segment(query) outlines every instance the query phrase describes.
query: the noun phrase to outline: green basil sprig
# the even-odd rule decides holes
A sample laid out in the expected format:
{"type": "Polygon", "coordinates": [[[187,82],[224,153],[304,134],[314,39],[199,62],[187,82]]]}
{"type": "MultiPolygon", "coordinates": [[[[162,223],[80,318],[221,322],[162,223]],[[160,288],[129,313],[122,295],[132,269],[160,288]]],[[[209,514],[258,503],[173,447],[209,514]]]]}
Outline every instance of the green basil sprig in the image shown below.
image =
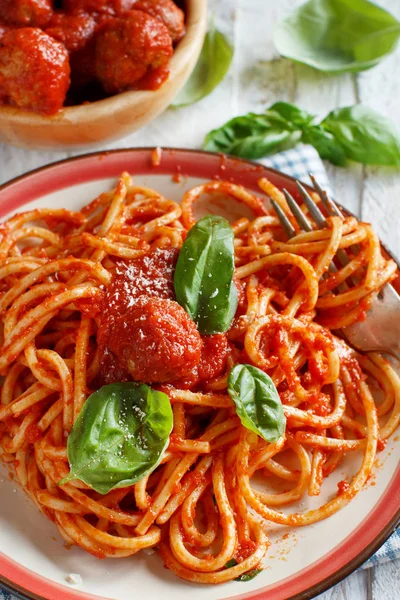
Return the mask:
{"type": "MultiPolygon", "coordinates": [[[[262,572],[263,569],[259,569],[255,568],[235,578],[235,581],[243,582],[247,582],[255,578],[258,574],[262,572]]],[[[236,560],[232,559],[225,564],[225,568],[230,568],[235,566],[238,564],[236,560]]]]}
{"type": "Polygon", "coordinates": [[[371,165],[400,166],[400,134],[392,122],[372,109],[362,105],[358,105],[337,109],[331,112],[320,122],[316,124],[314,115],[301,110],[290,103],[277,102],[260,114],[251,113],[232,119],[220,127],[208,133],[204,142],[204,150],[223,152],[245,158],[256,159],[293,147],[299,142],[307,143],[314,146],[322,158],[340,166],[345,166],[349,160],[371,165]]]}
{"type": "Polygon", "coordinates": [[[262,114],[249,113],[243,116],[237,117],[227,122],[223,126],[208,133],[205,139],[204,149],[217,152],[224,152],[246,158],[258,158],[288,149],[296,145],[301,140],[301,131],[273,111],[267,110],[262,114]]]}
{"type": "Polygon", "coordinates": [[[128,382],[105,385],[88,397],[68,438],[67,450],[70,467],[70,474],[58,483],[62,485],[74,479],[80,479],[102,495],[113,489],[130,486],[157,467],[168,443],[173,424],[173,416],[170,402],[166,394],[153,390],[147,385],[128,382]]]}
{"type": "Polygon", "coordinates": [[[206,215],[191,228],[181,249],[174,274],[174,284],[176,299],[196,323],[201,334],[211,334],[224,332],[228,330],[235,314],[238,302],[237,290],[233,281],[234,265],[234,238],[233,231],[228,222],[220,216],[206,215]]]}
{"type": "Polygon", "coordinates": [[[313,121],[313,116],[292,104],[278,101],[263,113],[259,114],[251,113],[231,119],[221,127],[208,133],[205,139],[204,146],[205,150],[227,153],[245,158],[258,158],[293,147],[301,140],[302,130],[313,121]]]}
{"type": "Polygon", "coordinates": [[[228,392],[234,402],[237,413],[244,427],[252,431],[269,442],[274,442],[282,436],[285,430],[286,420],[280,398],[272,379],[264,372],[254,366],[240,363],[231,369],[228,380],[228,392]]]}
{"type": "Polygon", "coordinates": [[[400,34],[400,24],[391,14],[367,0],[310,0],[296,9],[274,28],[274,43],[280,54],[297,62],[308,65],[320,71],[334,73],[363,71],[377,64],[394,49],[400,34]]]}
{"type": "Polygon", "coordinates": [[[185,106],[197,102],[211,93],[222,81],[225,77],[232,61],[234,50],[228,39],[212,24],[208,33],[206,34],[201,53],[195,68],[185,85],[174,100],[172,106],[177,107],[185,106]]]}

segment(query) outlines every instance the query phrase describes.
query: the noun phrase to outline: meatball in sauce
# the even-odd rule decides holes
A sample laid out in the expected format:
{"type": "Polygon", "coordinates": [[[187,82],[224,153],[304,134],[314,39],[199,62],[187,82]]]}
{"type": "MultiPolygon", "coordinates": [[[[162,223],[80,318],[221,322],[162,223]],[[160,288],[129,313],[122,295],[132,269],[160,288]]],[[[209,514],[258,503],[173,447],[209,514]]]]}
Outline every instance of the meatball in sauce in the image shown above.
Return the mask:
{"type": "Polygon", "coordinates": [[[97,336],[100,354],[101,384],[133,380],[151,383],[156,382],[170,382],[189,376],[201,359],[203,342],[196,326],[182,307],[174,301],[173,276],[178,254],[177,249],[156,249],[151,252],[134,260],[120,262],[106,292],[97,336]]]}
{"type": "Polygon", "coordinates": [[[96,21],[93,16],[83,12],[75,14],[66,14],[61,12],[54,15],[46,28],[46,33],[55,39],[63,43],[67,50],[71,53],[83,49],[94,34],[96,29],[96,21]]]}
{"type": "Polygon", "coordinates": [[[115,320],[114,325],[108,336],[108,348],[119,360],[120,364],[124,370],[128,371],[134,380],[146,382],[169,382],[187,375],[200,360],[202,343],[201,338],[194,323],[183,308],[175,301],[162,298],[143,296],[134,302],[131,308],[115,320]]]}
{"type": "Polygon", "coordinates": [[[179,41],[185,35],[184,12],[171,0],[137,0],[134,5],[134,9],[142,11],[162,21],[166,26],[173,42],[179,41]]]}
{"type": "Polygon", "coordinates": [[[166,79],[168,75],[168,62],[173,52],[172,40],[164,23],[152,16],[140,11],[132,10],[122,18],[112,19],[105,23],[97,35],[96,46],[96,74],[105,91],[110,94],[122,92],[137,87],[144,88],[140,81],[151,71],[154,77],[155,70],[163,73],[166,79]]]}
{"type": "Polygon", "coordinates": [[[169,78],[169,60],[173,53],[174,45],[185,35],[185,14],[172,0],[66,0],[56,3],[51,0],[0,0],[0,104],[12,106],[45,115],[53,115],[62,108],[101,100],[111,95],[130,90],[156,90],[169,78]],[[10,30],[19,32],[6,37],[10,30]]]}
{"type": "Polygon", "coordinates": [[[41,27],[45,26],[49,21],[53,15],[52,0],[0,0],[0,19],[12,25],[20,27],[29,27],[27,26],[41,27]]]}
{"type": "Polygon", "coordinates": [[[70,68],[67,51],[64,45],[54,39],[39,29],[27,27],[28,28],[11,29],[5,32],[0,38],[0,84],[1,94],[9,104],[25,109],[48,115],[54,114],[62,108],[70,82],[70,68]]]}

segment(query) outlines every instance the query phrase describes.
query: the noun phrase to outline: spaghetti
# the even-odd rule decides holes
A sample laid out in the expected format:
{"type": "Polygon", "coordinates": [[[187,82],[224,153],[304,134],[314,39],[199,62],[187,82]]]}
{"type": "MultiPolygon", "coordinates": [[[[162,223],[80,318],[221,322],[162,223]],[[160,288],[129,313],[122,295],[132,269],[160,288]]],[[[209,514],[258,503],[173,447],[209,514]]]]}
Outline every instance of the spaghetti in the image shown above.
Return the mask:
{"type": "MultiPolygon", "coordinates": [[[[388,361],[375,352],[361,357],[332,332],[362,319],[381,288],[396,276],[396,264],[382,256],[379,242],[371,227],[352,218],[328,217],[326,229],[300,232],[288,241],[279,223],[258,196],[230,182],[211,182],[187,191],[181,205],[164,198],[159,192],[134,185],[125,172],[115,190],[101,194],[78,213],[56,209],[37,209],[14,216],[2,225],[0,248],[0,308],[2,319],[0,433],[1,460],[14,466],[19,482],[43,513],[55,523],[66,542],[77,545],[99,558],[131,556],[143,548],[157,547],[166,566],[181,578],[198,583],[223,583],[258,569],[269,547],[266,525],[273,523],[298,527],[325,519],[348,503],[370,477],[377,451],[398,426],[400,418],[400,379],[388,361]],[[132,485],[102,495],[78,479],[59,485],[69,473],[66,440],[88,396],[102,384],[132,379],[132,369],[143,380],[168,394],[173,410],[173,431],[158,468],[132,485]],[[235,281],[240,303],[228,333],[200,337],[194,325],[173,299],[172,277],[177,256],[189,229],[195,224],[195,203],[204,195],[228,197],[245,205],[254,217],[243,217],[233,223],[235,255],[235,281]],[[279,393],[287,421],[285,434],[271,444],[242,426],[226,388],[230,369],[240,363],[252,364],[270,375],[279,393]],[[359,470],[347,484],[340,482],[338,494],[319,508],[301,512],[286,509],[307,495],[318,496],[325,479],[337,470],[347,452],[359,452],[363,459],[359,470]],[[125,321],[137,355],[133,364],[118,359],[119,317],[131,302],[138,316],[125,321]],[[146,338],[144,346],[135,328],[142,317],[150,331],[171,343],[170,360],[165,364],[146,338]],[[332,274],[328,269],[340,247],[348,251],[349,263],[332,274]],[[375,402],[369,383],[380,387],[383,399],[375,402]],[[183,343],[170,322],[178,322],[183,343]]],[[[283,194],[264,178],[259,183],[262,193],[275,199],[291,219],[283,194]]]]}

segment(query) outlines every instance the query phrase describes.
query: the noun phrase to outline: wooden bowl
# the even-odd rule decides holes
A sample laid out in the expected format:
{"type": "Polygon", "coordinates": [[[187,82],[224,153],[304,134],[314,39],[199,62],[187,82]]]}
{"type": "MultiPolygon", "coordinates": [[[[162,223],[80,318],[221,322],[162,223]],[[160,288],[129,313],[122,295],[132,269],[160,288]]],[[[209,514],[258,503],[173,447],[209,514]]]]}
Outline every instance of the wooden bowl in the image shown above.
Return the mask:
{"type": "Polygon", "coordinates": [[[202,47],[207,23],[207,0],[186,0],[186,35],[177,46],[170,61],[170,77],[157,91],[128,91],[93,103],[65,108],[54,116],[47,117],[13,107],[0,107],[0,141],[6,143],[29,149],[63,150],[86,149],[123,137],[137,130],[157,116],[167,108],[178,91],[182,88],[195,66],[202,47]]]}

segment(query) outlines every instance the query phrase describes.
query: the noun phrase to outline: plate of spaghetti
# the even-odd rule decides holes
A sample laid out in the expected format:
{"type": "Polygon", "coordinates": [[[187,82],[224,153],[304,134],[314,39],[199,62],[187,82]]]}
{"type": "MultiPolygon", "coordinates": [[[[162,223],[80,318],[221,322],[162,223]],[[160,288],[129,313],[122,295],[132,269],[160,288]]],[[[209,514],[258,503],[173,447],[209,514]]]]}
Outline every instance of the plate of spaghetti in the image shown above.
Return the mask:
{"type": "Polygon", "coordinates": [[[285,212],[284,187],[300,202],[293,179],[260,165],[215,154],[187,150],[133,149],[86,155],[37,170],[0,187],[0,285],[1,337],[0,366],[0,584],[24,598],[57,600],[126,599],[137,586],[141,598],[183,599],[189,593],[194,600],[311,598],[359,567],[389,536],[398,523],[400,384],[398,365],[377,353],[359,354],[345,342],[340,329],[368,317],[369,301],[388,282],[398,287],[398,266],[383,248],[371,226],[350,216],[328,218],[326,229],[300,232],[288,240],[269,204],[272,197],[285,212]],[[339,247],[347,251],[351,265],[328,271],[339,247]]]}

